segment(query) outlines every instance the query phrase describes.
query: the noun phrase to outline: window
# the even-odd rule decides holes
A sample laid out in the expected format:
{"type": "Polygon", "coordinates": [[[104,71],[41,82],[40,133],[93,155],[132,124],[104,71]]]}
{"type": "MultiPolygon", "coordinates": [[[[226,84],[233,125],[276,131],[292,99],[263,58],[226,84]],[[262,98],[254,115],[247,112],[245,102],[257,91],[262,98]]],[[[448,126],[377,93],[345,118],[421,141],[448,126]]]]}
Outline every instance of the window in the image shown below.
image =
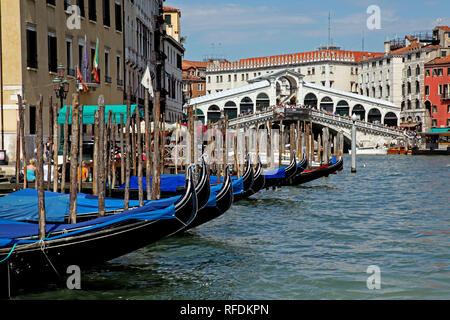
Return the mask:
{"type": "Polygon", "coordinates": [[[231,75],[228,75],[228,82],[231,82],[231,75]]]}
{"type": "Polygon", "coordinates": [[[56,0],[46,0],[46,3],[49,5],[56,6],[56,0]]]}
{"type": "Polygon", "coordinates": [[[36,134],[36,106],[30,106],[29,109],[29,134],[32,135],[36,134]]]}
{"type": "Polygon", "coordinates": [[[447,113],[450,113],[450,104],[448,105],[447,106],[447,113]]]}
{"type": "Polygon", "coordinates": [[[104,26],[110,27],[110,0],[103,0],[103,22],[104,26]]]}
{"type": "Polygon", "coordinates": [[[64,0],[64,11],[67,11],[69,6],[71,5],[71,4],[70,0],[64,0]]]}
{"type": "Polygon", "coordinates": [[[442,95],[442,91],[443,93],[442,88],[442,84],[439,84],[438,89],[438,95],[442,95]]]}
{"type": "Polygon", "coordinates": [[[66,57],[67,75],[70,76],[75,76],[75,73],[73,69],[73,62],[72,43],[72,39],[66,39],[66,57]]]}
{"type": "Polygon", "coordinates": [[[110,72],[110,55],[109,51],[105,49],[105,71],[104,69],[105,77],[105,82],[110,83],[111,83],[110,72]]]}
{"type": "Polygon", "coordinates": [[[411,84],[409,81],[407,84],[407,93],[410,94],[411,92],[411,84]]]}
{"type": "Polygon", "coordinates": [[[407,77],[410,77],[411,75],[411,69],[412,68],[408,67],[407,72],[407,77]]]}
{"type": "Polygon", "coordinates": [[[93,21],[97,21],[96,3],[96,0],[88,0],[88,14],[89,20],[93,21]]]}
{"type": "Polygon", "coordinates": [[[430,75],[430,71],[428,68],[425,72],[425,77],[429,77],[430,75]]]}
{"type": "Polygon", "coordinates": [[[437,127],[437,119],[432,119],[432,127],[437,127]]]}
{"type": "Polygon", "coordinates": [[[421,72],[420,71],[420,67],[418,64],[416,67],[416,77],[418,74],[419,76],[421,72]]]}
{"type": "Polygon", "coordinates": [[[164,19],[167,25],[172,25],[171,16],[170,14],[166,14],[165,16],[164,14],[164,19]]]}
{"type": "Polygon", "coordinates": [[[37,34],[34,26],[27,26],[26,34],[27,48],[27,67],[36,69],[38,68],[37,49],[37,34]]]}
{"type": "Polygon", "coordinates": [[[435,105],[433,106],[432,107],[432,113],[437,113],[437,106],[435,105]]]}
{"type": "Polygon", "coordinates": [[[48,59],[49,71],[52,72],[57,72],[57,39],[55,34],[49,32],[48,37],[48,59]]]}
{"type": "MultiPolygon", "coordinates": [[[[78,47],[78,66],[81,72],[82,69],[83,63],[84,43],[83,41],[80,37],[78,47]]],[[[84,79],[85,81],[87,80],[85,79],[84,79]]]]}
{"type": "Polygon", "coordinates": [[[443,69],[439,68],[437,69],[433,69],[433,77],[436,76],[442,76],[443,74],[443,69]]]}
{"type": "Polygon", "coordinates": [[[425,95],[429,95],[429,93],[430,89],[428,85],[426,85],[425,88],[425,95]]]}
{"type": "Polygon", "coordinates": [[[201,82],[199,85],[198,83],[198,91],[203,91],[204,90],[204,86],[201,82]]]}
{"type": "Polygon", "coordinates": [[[120,2],[115,2],[115,22],[116,30],[118,31],[122,31],[122,11],[120,2]]]}
{"type": "Polygon", "coordinates": [[[81,17],[85,17],[85,13],[84,0],[77,0],[76,3],[77,5],[80,9],[80,13],[81,17]]]}
{"type": "Polygon", "coordinates": [[[123,84],[122,76],[121,61],[121,57],[122,56],[118,55],[116,57],[116,61],[117,79],[117,84],[118,86],[122,86],[123,84]]]}
{"type": "Polygon", "coordinates": [[[211,78],[212,77],[208,76],[207,81],[209,83],[211,83],[211,78]]]}
{"type": "Polygon", "coordinates": [[[416,81],[416,93],[420,93],[420,85],[419,81],[416,81]]]}
{"type": "Polygon", "coordinates": [[[417,52],[416,55],[416,59],[419,59],[420,57],[420,52],[417,52]]]}
{"type": "Polygon", "coordinates": [[[236,83],[237,79],[237,74],[234,74],[234,80],[236,83]]]}
{"type": "Polygon", "coordinates": [[[450,76],[450,66],[447,70],[447,75],[450,76]]]}

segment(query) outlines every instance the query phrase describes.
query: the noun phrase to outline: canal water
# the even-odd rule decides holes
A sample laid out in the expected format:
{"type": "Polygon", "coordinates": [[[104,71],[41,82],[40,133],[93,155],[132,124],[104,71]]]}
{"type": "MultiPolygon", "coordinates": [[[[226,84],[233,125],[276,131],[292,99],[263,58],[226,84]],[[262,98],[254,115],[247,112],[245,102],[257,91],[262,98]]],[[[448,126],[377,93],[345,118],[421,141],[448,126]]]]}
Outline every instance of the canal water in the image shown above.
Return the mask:
{"type": "Polygon", "coordinates": [[[350,157],[346,156],[344,170],[337,174],[301,186],[265,191],[235,205],[223,216],[181,236],[169,238],[103,265],[83,274],[81,291],[57,290],[19,296],[20,299],[276,299],[450,299],[450,156],[422,156],[388,155],[384,156],[358,156],[356,175],[350,173],[350,157]],[[369,265],[379,267],[380,289],[369,290],[367,284],[368,277],[377,277],[373,272],[367,273],[369,265]]]}

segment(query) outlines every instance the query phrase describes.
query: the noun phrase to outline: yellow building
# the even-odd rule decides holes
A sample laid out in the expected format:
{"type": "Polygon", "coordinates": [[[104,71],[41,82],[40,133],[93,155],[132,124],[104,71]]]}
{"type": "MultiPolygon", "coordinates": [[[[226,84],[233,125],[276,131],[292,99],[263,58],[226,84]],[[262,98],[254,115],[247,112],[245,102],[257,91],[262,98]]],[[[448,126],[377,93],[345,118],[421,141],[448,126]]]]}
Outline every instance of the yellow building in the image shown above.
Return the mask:
{"type": "Polygon", "coordinates": [[[163,9],[164,15],[164,19],[166,23],[166,34],[171,37],[174,38],[177,42],[181,42],[180,35],[180,23],[181,13],[179,9],[171,7],[164,6],[163,9]]]}
{"type": "Polygon", "coordinates": [[[56,98],[52,83],[56,77],[58,66],[62,65],[65,70],[65,78],[69,83],[69,90],[63,104],[70,104],[72,94],[77,91],[76,70],[78,64],[82,74],[89,75],[89,79],[84,79],[88,87],[87,93],[80,91],[80,105],[96,105],[99,94],[104,94],[106,104],[122,104],[124,100],[123,85],[123,0],[45,0],[40,1],[20,0],[1,0],[1,38],[2,87],[1,93],[4,116],[4,144],[9,162],[15,162],[15,155],[17,112],[17,94],[21,95],[26,102],[25,121],[25,134],[28,142],[27,155],[34,150],[36,123],[36,104],[41,93],[44,97],[43,120],[44,135],[48,134],[48,111],[50,96],[60,109],[60,100],[56,98]],[[97,38],[99,43],[98,52],[99,83],[95,82],[92,72],[97,38]],[[83,62],[85,53],[87,51],[88,69],[83,71],[83,62]]]}

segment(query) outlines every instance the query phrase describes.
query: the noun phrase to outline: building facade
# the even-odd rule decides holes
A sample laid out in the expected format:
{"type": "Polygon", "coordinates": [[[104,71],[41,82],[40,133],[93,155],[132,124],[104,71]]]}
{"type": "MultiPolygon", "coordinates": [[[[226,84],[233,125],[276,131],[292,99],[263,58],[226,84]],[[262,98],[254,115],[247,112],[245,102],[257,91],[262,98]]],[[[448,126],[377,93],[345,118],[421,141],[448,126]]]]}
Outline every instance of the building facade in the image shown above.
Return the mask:
{"type": "Polygon", "coordinates": [[[69,85],[69,91],[63,104],[69,104],[73,93],[77,91],[76,70],[77,64],[84,76],[88,88],[87,92],[80,91],[80,105],[96,105],[100,94],[104,95],[106,104],[123,104],[123,61],[124,57],[123,34],[123,1],[94,0],[51,1],[5,0],[1,2],[2,68],[2,107],[4,111],[4,145],[9,162],[15,162],[16,127],[18,116],[17,94],[20,94],[26,102],[25,117],[25,133],[27,141],[35,139],[36,123],[36,106],[40,93],[44,97],[43,120],[44,135],[48,134],[49,123],[48,122],[49,98],[53,96],[53,103],[58,103],[51,83],[57,75],[58,66],[63,65],[69,85]],[[93,79],[92,71],[97,40],[98,40],[99,83],[93,79]],[[84,60],[88,60],[86,70],[83,70],[84,60]]]}
{"type": "Polygon", "coordinates": [[[172,123],[182,119],[183,107],[183,99],[184,99],[182,90],[183,86],[182,77],[182,61],[184,54],[184,47],[172,37],[167,34],[164,38],[164,52],[166,56],[165,65],[165,69],[163,75],[164,91],[166,95],[165,98],[165,118],[166,122],[172,123]]]}
{"type": "Polygon", "coordinates": [[[360,94],[376,98],[383,98],[401,107],[400,126],[407,128],[419,130],[429,130],[431,123],[431,117],[424,105],[424,64],[436,58],[450,54],[450,48],[448,34],[448,27],[437,26],[432,33],[419,34],[414,36],[410,35],[401,40],[397,39],[384,42],[385,54],[364,60],[360,62],[361,73],[359,77],[360,94]]]}
{"type": "Polygon", "coordinates": [[[198,97],[206,94],[206,70],[207,62],[203,61],[191,61],[183,60],[183,72],[182,76],[183,82],[183,87],[184,103],[188,103],[189,99],[198,97]]]}
{"type": "Polygon", "coordinates": [[[157,18],[161,13],[163,0],[124,0],[125,9],[124,34],[125,56],[125,102],[129,91],[130,95],[131,103],[136,104],[143,108],[145,93],[141,81],[145,71],[148,65],[153,79],[155,80],[156,70],[155,35],[157,18]]]}
{"type": "Polygon", "coordinates": [[[425,108],[431,115],[431,128],[450,128],[450,54],[442,58],[438,58],[434,59],[425,65],[425,74],[424,101],[423,101],[425,108]]]}
{"type": "MultiPolygon", "coordinates": [[[[208,64],[206,72],[206,88],[207,94],[213,94],[224,90],[236,88],[247,84],[252,79],[289,68],[288,69],[304,75],[307,82],[324,86],[355,93],[359,92],[358,85],[359,62],[363,59],[379,54],[372,52],[348,51],[341,50],[333,47],[334,48],[321,48],[317,51],[284,55],[245,59],[234,62],[213,62],[208,64]]],[[[283,83],[283,86],[288,86],[288,83],[283,83]]]]}

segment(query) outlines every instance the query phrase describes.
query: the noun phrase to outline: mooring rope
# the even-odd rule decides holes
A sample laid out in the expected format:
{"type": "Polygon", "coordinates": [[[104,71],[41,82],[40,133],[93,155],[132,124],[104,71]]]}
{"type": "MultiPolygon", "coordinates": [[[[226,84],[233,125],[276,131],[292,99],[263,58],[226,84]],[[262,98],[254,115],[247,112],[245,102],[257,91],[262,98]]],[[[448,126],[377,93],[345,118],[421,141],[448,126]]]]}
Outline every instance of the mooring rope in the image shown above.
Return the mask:
{"type": "Polygon", "coordinates": [[[17,244],[18,243],[15,243],[9,253],[4,259],[0,261],[0,263],[4,262],[10,257],[14,250],[17,244]]]}

